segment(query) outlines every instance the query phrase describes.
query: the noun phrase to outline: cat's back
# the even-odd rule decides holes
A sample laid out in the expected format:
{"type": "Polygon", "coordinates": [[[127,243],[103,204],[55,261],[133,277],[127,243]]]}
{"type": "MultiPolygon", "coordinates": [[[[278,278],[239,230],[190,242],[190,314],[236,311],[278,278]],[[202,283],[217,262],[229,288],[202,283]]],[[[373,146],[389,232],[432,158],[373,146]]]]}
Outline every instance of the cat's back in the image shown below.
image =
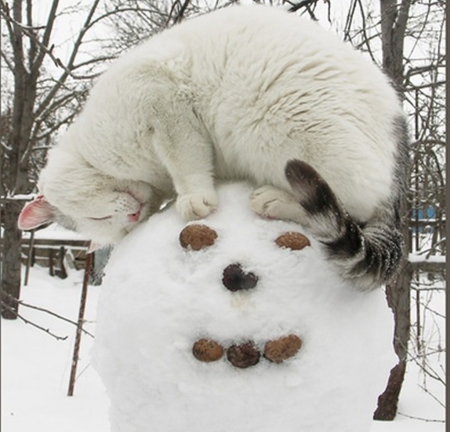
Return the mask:
{"type": "Polygon", "coordinates": [[[331,69],[353,75],[364,70],[368,75],[360,76],[360,80],[368,82],[372,79],[386,81],[381,73],[348,43],[342,42],[338,36],[310,20],[301,18],[280,8],[255,5],[249,5],[224,8],[190,19],[151,37],[119,58],[101,78],[105,82],[119,75],[123,76],[145,70],[158,72],[158,67],[163,67],[172,72],[175,78],[185,78],[192,82],[203,78],[204,82],[222,79],[230,74],[242,74],[256,80],[262,75],[291,68],[293,72],[302,72],[303,77],[312,76],[333,79],[331,69]]]}
{"type": "Polygon", "coordinates": [[[162,33],[159,38],[149,42],[148,48],[168,42],[171,51],[178,44],[176,59],[183,65],[179,68],[174,64],[173,70],[183,71],[185,78],[204,98],[203,102],[209,111],[205,115],[205,119],[211,126],[220,123],[220,118],[227,118],[231,123],[254,114],[244,129],[259,119],[268,120],[267,112],[274,109],[281,114],[274,119],[275,124],[290,119],[294,111],[302,111],[301,106],[309,106],[308,114],[318,116],[314,119],[304,115],[303,120],[309,123],[334,115],[340,115],[364,127],[368,133],[376,133],[377,124],[400,115],[401,111],[397,96],[385,75],[367,58],[332,32],[307,19],[300,18],[279,8],[262,6],[237,6],[219,10],[191,20],[162,33]]]}
{"type": "MultiPolygon", "coordinates": [[[[153,36],[118,59],[99,80],[91,93],[97,100],[109,99],[120,100],[125,114],[130,111],[126,101],[130,94],[130,101],[136,94],[140,99],[144,95],[148,84],[147,94],[151,94],[154,88],[155,81],[166,78],[180,84],[186,84],[196,93],[198,101],[209,108],[211,102],[226,106],[228,101],[246,109],[249,102],[252,106],[256,97],[263,104],[271,104],[286,92],[297,98],[310,95],[314,98],[320,97],[335,105],[341,104],[348,93],[357,98],[353,103],[372,104],[372,114],[377,115],[377,109],[386,116],[386,109],[399,110],[396,97],[385,76],[368,60],[330,31],[324,29],[310,20],[302,19],[279,8],[262,6],[235,6],[222,9],[191,19],[153,36]]],[[[354,113],[359,118],[361,114],[359,106],[354,113]]]]}
{"type": "Polygon", "coordinates": [[[280,8],[255,5],[251,6],[237,6],[221,9],[190,20],[161,33],[148,41],[149,53],[159,46],[167,45],[165,52],[173,51],[177,58],[185,58],[184,67],[190,67],[189,72],[193,78],[203,75],[214,79],[216,73],[220,78],[235,74],[236,78],[244,76],[256,81],[265,76],[271,77],[273,82],[279,77],[273,75],[277,72],[321,80],[323,85],[336,80],[338,73],[342,73],[339,79],[345,79],[344,74],[352,76],[358,75],[360,83],[378,82],[382,85],[387,83],[386,78],[369,60],[365,58],[348,43],[343,42],[337,35],[309,19],[301,18],[280,8]],[[178,43],[178,51],[174,48],[178,43]]]}

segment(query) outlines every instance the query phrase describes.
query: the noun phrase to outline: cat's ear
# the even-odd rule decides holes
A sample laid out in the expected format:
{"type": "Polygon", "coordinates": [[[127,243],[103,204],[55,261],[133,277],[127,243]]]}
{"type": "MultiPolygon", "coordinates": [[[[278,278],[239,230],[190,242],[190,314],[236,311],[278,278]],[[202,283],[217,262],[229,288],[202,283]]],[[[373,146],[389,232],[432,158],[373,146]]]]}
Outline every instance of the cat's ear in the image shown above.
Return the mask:
{"type": "Polygon", "coordinates": [[[34,200],[29,203],[25,205],[20,214],[18,220],[18,225],[19,229],[24,230],[31,230],[43,225],[53,222],[55,219],[55,215],[53,207],[50,205],[43,195],[38,195],[34,200]]]}

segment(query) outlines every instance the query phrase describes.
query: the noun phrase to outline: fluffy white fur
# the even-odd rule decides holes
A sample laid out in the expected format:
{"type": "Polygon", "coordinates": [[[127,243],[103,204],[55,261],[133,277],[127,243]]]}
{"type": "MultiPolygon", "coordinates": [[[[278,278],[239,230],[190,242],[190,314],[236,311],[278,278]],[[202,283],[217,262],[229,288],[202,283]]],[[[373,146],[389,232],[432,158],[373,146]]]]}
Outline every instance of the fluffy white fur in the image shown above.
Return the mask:
{"type": "MultiPolygon", "coordinates": [[[[49,205],[48,218],[69,218],[75,227],[100,242],[115,242],[137,223],[156,211],[163,200],[176,196],[178,212],[186,219],[206,217],[218,204],[214,185],[215,179],[248,179],[257,187],[268,185],[287,191],[291,190],[284,173],[286,161],[299,158],[314,167],[329,184],[351,216],[361,222],[369,220],[379,206],[392,200],[397,147],[393,120],[402,114],[396,95],[383,74],[359,53],[316,24],[274,8],[252,6],[228,8],[193,19],[155,36],[119,59],[97,82],[83,111],[57,147],[50,151],[47,165],[40,178],[39,188],[49,205]],[[139,212],[139,220],[130,221],[128,216],[139,212]]],[[[270,214],[270,205],[276,198],[276,191],[271,187],[258,190],[252,198],[252,205],[258,212],[270,214]]]]}

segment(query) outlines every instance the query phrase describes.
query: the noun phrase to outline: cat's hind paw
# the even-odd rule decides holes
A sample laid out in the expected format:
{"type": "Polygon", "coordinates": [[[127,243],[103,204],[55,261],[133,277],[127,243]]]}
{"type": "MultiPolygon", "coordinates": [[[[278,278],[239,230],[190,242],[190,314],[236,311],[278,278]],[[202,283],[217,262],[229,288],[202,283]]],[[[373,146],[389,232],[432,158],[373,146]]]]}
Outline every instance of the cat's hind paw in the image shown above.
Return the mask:
{"type": "Polygon", "coordinates": [[[291,194],[272,186],[267,185],[254,190],[250,196],[250,206],[253,211],[261,216],[273,219],[294,221],[300,224],[305,224],[307,220],[307,217],[304,210],[291,194]]]}
{"type": "Polygon", "coordinates": [[[178,212],[182,217],[183,219],[187,221],[204,218],[213,212],[218,207],[218,198],[214,191],[209,193],[194,193],[179,195],[176,202],[176,207],[178,212]]]}

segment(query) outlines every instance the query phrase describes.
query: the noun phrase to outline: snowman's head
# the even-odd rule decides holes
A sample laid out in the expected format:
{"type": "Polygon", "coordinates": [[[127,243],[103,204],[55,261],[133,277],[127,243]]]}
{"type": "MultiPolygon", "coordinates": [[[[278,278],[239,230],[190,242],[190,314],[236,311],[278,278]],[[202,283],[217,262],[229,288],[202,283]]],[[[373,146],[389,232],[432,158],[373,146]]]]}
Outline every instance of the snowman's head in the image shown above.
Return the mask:
{"type": "Polygon", "coordinates": [[[112,423],[118,429],[129,431],[147,430],[150,424],[165,432],[180,432],[188,429],[215,432],[226,430],[275,430],[321,432],[328,430],[345,430],[357,432],[368,429],[372,421],[373,408],[394,359],[391,344],[392,319],[382,291],[366,293],[356,291],[343,280],[327,260],[314,237],[295,223],[264,219],[253,213],[249,205],[250,186],[243,184],[225,184],[218,188],[220,203],[218,210],[203,220],[186,224],[172,206],[155,215],[127,236],[116,248],[107,267],[98,312],[94,360],[111,398],[112,423]]]}

